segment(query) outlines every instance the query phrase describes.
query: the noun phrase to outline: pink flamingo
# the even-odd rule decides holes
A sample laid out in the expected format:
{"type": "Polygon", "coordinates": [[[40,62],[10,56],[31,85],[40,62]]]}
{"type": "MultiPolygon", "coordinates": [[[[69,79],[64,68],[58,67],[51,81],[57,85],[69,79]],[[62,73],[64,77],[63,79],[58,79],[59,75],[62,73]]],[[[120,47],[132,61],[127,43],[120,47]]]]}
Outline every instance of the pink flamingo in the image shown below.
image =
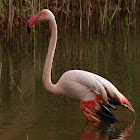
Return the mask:
{"type": "Polygon", "coordinates": [[[44,67],[42,80],[45,88],[47,91],[53,94],[63,95],[64,96],[79,100],[81,109],[88,121],[103,121],[116,122],[117,120],[114,116],[110,109],[110,108],[116,110],[116,109],[117,108],[110,104],[119,105],[121,105],[131,110],[135,113],[134,109],[133,108],[125,96],[120,93],[114,85],[104,78],[95,74],[82,70],[70,70],[64,73],[56,84],[51,83],[51,74],[52,64],[56,46],[57,38],[57,26],[54,15],[51,11],[47,9],[42,9],[39,13],[28,20],[28,32],[29,34],[30,30],[37,21],[49,21],[51,30],[51,37],[47,55],[44,67]]]}

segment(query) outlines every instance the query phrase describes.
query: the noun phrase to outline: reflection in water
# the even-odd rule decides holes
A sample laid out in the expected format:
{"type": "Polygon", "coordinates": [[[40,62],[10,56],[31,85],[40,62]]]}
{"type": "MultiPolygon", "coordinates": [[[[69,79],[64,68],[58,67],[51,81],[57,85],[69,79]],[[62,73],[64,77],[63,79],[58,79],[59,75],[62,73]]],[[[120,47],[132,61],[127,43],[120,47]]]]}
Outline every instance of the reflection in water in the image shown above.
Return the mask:
{"type": "Polygon", "coordinates": [[[84,127],[81,134],[81,140],[100,140],[117,139],[125,139],[129,136],[130,136],[133,129],[133,127],[135,124],[135,119],[133,123],[134,124],[129,125],[125,125],[122,127],[118,126],[118,127],[113,124],[107,123],[101,122],[103,123],[93,122],[87,122],[84,127]]]}

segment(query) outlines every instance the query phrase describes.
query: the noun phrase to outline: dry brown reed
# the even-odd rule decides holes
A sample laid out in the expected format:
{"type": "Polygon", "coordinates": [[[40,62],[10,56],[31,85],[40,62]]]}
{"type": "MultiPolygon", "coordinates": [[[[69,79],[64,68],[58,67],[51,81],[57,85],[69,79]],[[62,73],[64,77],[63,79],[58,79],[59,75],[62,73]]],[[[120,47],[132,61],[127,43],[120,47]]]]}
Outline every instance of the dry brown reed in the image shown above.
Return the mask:
{"type": "Polygon", "coordinates": [[[104,32],[106,28],[107,24],[107,14],[110,18],[111,17],[117,7],[116,17],[123,14],[128,14],[130,10],[131,11],[131,15],[130,13],[131,20],[139,10],[140,4],[140,0],[114,0],[116,1],[104,0],[101,1],[97,0],[46,0],[37,0],[39,1],[33,0],[19,0],[21,1],[15,0],[0,0],[0,24],[6,24],[7,26],[7,35],[9,36],[13,35],[13,29],[16,25],[16,27],[20,26],[20,22],[27,23],[27,19],[45,7],[46,9],[46,7],[52,10],[60,22],[59,23],[63,22],[64,25],[64,22],[67,26],[72,21],[72,17],[79,18],[79,25],[81,33],[82,31],[83,18],[86,21],[88,27],[90,24],[90,20],[99,19],[100,23],[99,25],[101,32],[104,32]]]}

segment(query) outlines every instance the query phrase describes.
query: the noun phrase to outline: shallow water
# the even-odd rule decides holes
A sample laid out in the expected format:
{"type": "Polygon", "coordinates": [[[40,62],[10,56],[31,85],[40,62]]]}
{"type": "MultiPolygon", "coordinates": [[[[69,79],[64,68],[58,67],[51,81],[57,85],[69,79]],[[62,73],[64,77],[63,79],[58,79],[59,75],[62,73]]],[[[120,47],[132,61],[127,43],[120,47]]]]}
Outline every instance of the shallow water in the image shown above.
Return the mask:
{"type": "Polygon", "coordinates": [[[81,35],[76,25],[65,30],[64,28],[59,28],[58,33],[58,41],[53,64],[52,75],[52,80],[54,84],[64,72],[71,69],[83,69],[100,75],[106,78],[110,81],[129,99],[135,110],[137,115],[136,120],[132,112],[124,108],[120,107],[114,113],[119,120],[118,122],[113,124],[105,123],[93,123],[87,122],[79,107],[79,102],[60,96],[56,96],[49,93],[43,87],[41,78],[49,41],[48,29],[44,29],[46,25],[40,25],[42,32],[39,33],[39,29],[37,27],[36,34],[27,35],[24,25],[22,30],[10,43],[6,43],[4,38],[0,38],[0,139],[7,140],[7,139],[18,140],[47,140],[45,139],[54,140],[75,140],[82,139],[80,140],[107,139],[126,139],[130,140],[135,139],[139,139],[140,135],[140,116],[139,112],[140,104],[140,93],[139,95],[140,87],[140,34],[139,25],[138,23],[134,29],[130,29],[127,41],[125,26],[122,22],[121,26],[115,26],[111,34],[103,37],[103,36],[96,34],[95,29],[91,28],[89,30],[84,29],[81,35]]]}

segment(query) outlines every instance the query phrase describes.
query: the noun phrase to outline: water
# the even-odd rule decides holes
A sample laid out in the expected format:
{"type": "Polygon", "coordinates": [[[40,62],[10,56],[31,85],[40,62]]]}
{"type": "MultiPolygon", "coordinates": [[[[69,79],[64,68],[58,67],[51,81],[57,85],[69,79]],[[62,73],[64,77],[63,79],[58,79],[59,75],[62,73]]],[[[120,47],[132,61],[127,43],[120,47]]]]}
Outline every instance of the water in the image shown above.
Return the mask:
{"type": "MultiPolygon", "coordinates": [[[[135,140],[139,139],[140,133],[140,116],[139,112],[140,102],[139,103],[140,97],[139,93],[140,89],[140,31],[137,23],[129,32],[127,41],[125,26],[122,22],[121,26],[115,26],[109,37],[96,34],[95,28],[90,27],[90,29],[85,28],[81,35],[76,24],[66,30],[63,28],[59,28],[58,35],[57,49],[56,50],[53,64],[52,75],[52,80],[54,84],[64,72],[71,69],[83,69],[100,75],[106,78],[114,84],[129,100],[133,106],[137,115],[135,122],[133,113],[124,108],[120,107],[114,113],[119,120],[118,122],[113,124],[105,123],[93,123],[87,122],[79,107],[79,102],[60,96],[56,96],[49,93],[43,88],[41,77],[47,51],[49,39],[48,30],[44,27],[47,25],[41,25],[40,30],[44,29],[40,34],[38,28],[36,31],[36,35],[27,35],[26,28],[24,25],[21,30],[15,32],[19,32],[10,43],[7,44],[4,37],[0,38],[0,66],[1,70],[0,81],[0,139],[3,140],[67,140],[76,140],[111,139],[126,139],[130,140],[135,139],[135,140]]],[[[1,32],[1,36],[6,33],[1,32]]]]}

